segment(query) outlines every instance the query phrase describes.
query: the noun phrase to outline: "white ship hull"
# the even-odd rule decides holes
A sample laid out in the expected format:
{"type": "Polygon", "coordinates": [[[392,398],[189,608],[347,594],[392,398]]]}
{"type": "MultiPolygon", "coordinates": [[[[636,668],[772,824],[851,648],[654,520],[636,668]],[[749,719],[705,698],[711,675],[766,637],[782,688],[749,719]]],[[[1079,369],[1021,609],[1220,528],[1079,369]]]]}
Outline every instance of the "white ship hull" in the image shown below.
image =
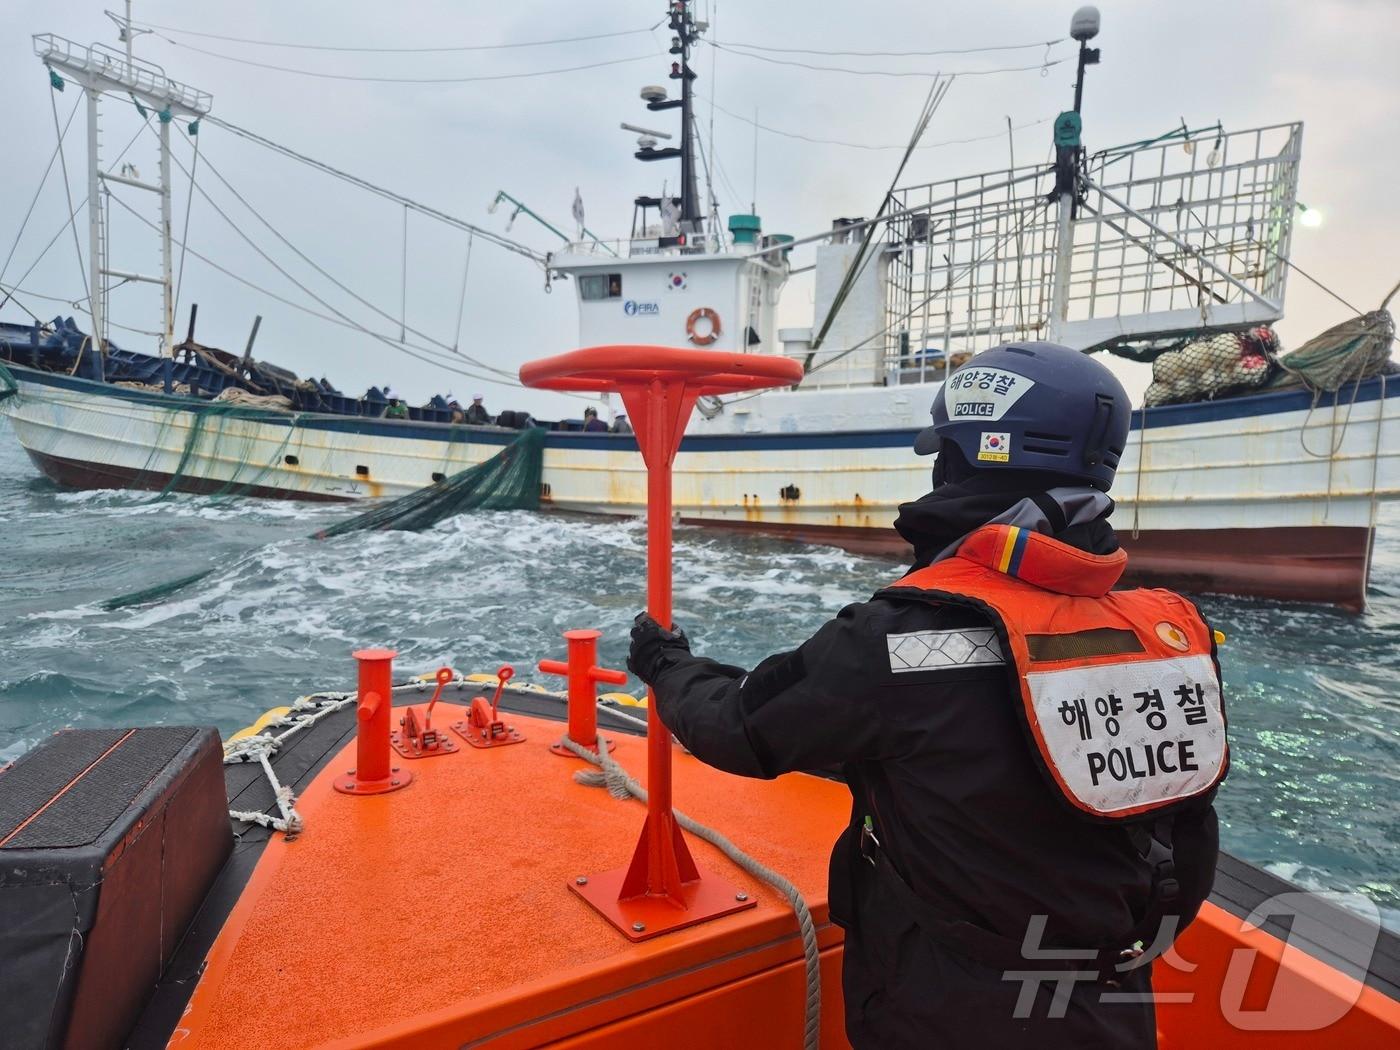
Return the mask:
{"type": "MultiPolygon", "coordinates": [[[[1113,522],[1128,547],[1138,578],[1194,589],[1362,605],[1377,501],[1400,497],[1400,382],[1374,380],[1313,406],[1309,395],[1296,391],[1134,412],[1134,428],[1117,478],[1113,522]]],[[[163,488],[194,492],[236,491],[285,498],[348,500],[403,495],[490,457],[515,437],[511,430],[268,411],[211,412],[208,404],[15,367],[20,394],[3,405],[20,442],[45,475],[69,486],[163,488]]],[[[927,490],[930,464],[910,451],[935,386],[858,391],[772,392],[726,409],[726,415],[694,419],[675,465],[675,506],[682,522],[755,530],[870,552],[904,553],[906,547],[890,527],[900,504],[927,490]]],[[[633,439],[627,435],[551,432],[544,453],[544,505],[560,510],[615,515],[639,515],[645,506],[645,472],[633,439]]]]}

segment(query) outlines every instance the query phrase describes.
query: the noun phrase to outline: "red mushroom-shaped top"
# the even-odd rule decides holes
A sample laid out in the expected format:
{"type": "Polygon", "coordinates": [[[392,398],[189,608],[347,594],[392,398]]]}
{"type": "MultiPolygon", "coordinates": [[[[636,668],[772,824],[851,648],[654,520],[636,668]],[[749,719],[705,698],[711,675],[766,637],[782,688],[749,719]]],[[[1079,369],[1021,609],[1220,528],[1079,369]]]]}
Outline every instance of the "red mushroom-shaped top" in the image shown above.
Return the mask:
{"type": "Polygon", "coordinates": [[[704,396],[795,384],[804,377],[801,362],[785,357],[644,345],[610,345],[585,348],[524,364],[519,371],[524,386],[567,391],[617,391],[627,387],[642,387],[658,380],[664,384],[684,384],[688,393],[704,396]]]}

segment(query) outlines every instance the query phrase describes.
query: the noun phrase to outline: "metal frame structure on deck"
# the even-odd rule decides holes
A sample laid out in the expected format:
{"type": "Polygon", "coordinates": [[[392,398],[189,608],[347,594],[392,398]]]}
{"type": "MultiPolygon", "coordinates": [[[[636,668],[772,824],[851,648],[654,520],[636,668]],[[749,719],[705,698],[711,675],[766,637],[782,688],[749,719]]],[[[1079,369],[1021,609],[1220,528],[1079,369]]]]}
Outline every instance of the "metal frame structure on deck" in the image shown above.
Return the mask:
{"type": "Polygon", "coordinates": [[[1080,176],[1078,194],[1056,198],[1054,169],[1030,166],[897,189],[889,203],[887,250],[891,257],[883,364],[889,382],[921,382],[939,378],[945,358],[1018,339],[1048,339],[1084,349],[1126,342],[1185,337],[1201,329],[1244,328],[1282,318],[1301,146],[1300,122],[1227,133],[1215,128],[1178,134],[1091,155],[1080,176]]]}

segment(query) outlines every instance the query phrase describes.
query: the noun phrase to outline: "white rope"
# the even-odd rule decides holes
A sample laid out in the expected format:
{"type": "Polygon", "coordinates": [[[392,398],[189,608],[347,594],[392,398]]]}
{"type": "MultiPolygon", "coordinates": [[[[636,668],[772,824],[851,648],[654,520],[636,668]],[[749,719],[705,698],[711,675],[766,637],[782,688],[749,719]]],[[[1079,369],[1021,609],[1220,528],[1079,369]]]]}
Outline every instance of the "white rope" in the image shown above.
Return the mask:
{"type": "Polygon", "coordinates": [[[224,745],[224,764],[258,761],[272,789],[279,816],[275,817],[260,811],[228,810],[231,819],[264,827],[290,835],[296,835],[304,829],[304,820],[295,808],[295,796],[290,787],[282,784],[271,764],[270,758],[289,737],[354,702],[356,697],[347,693],[318,693],[298,698],[286,713],[268,720],[259,734],[229,740],[224,745]],[[272,734],[265,730],[287,727],[280,733],[272,734]]]}
{"type": "MultiPolygon", "coordinates": [[[[712,844],[745,872],[767,883],[787,898],[796,916],[801,934],[805,964],[806,992],[803,1042],[804,1050],[818,1050],[820,1043],[820,1004],[821,994],[820,959],[814,923],[809,909],[800,891],[791,881],[741,850],[725,836],[678,811],[673,811],[677,824],[690,833],[712,844]]],[[[605,739],[599,733],[597,753],[564,737],[560,743],[580,758],[600,768],[598,772],[579,770],[574,775],[576,781],[585,785],[606,787],[610,795],[621,800],[635,798],[643,803],[647,801],[647,791],[609,755],[605,739]]]]}

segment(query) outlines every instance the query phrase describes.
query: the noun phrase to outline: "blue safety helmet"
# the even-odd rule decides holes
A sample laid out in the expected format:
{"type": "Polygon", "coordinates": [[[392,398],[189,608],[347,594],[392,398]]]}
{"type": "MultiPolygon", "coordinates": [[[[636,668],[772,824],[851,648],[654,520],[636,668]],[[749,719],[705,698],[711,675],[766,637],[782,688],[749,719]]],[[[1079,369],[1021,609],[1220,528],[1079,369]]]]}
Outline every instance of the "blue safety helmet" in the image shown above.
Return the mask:
{"type": "Polygon", "coordinates": [[[913,448],[920,455],[936,454],[946,441],[956,445],[971,468],[1037,470],[1080,479],[1105,492],[1111,487],[1129,433],[1131,408],[1125,389],[1109,369],[1080,352],[1044,341],[1007,344],[981,353],[949,376],[932,405],[933,425],[919,433],[913,448]]]}

